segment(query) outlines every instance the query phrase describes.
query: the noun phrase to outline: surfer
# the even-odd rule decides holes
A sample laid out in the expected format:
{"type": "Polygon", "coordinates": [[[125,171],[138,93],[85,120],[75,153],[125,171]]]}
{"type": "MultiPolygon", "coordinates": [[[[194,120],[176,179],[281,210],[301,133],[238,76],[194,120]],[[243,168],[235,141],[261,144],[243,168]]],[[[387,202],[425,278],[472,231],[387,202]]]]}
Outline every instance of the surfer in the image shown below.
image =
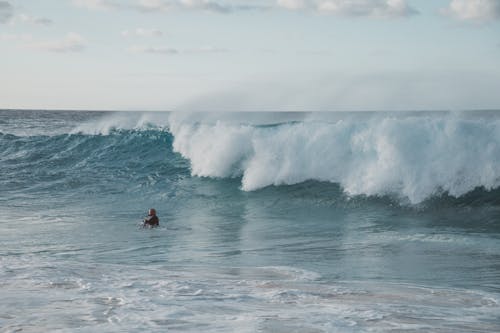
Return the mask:
{"type": "Polygon", "coordinates": [[[154,208],[150,208],[152,209],[149,209],[148,216],[144,218],[144,221],[143,226],[146,227],[158,227],[159,225],[159,219],[156,214],[156,210],[154,208]]]}

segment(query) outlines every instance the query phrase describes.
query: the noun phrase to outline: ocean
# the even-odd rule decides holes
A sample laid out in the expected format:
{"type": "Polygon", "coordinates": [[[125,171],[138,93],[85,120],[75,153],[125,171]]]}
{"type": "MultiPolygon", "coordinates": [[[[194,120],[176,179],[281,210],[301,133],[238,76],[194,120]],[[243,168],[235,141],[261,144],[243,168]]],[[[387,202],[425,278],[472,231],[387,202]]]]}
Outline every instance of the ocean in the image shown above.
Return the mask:
{"type": "Polygon", "coordinates": [[[500,332],[500,111],[444,112],[272,113],[188,113],[23,111],[2,110],[0,116],[0,332],[462,332],[500,332]],[[161,227],[147,230],[140,225],[149,208],[157,208],[161,227]]]}

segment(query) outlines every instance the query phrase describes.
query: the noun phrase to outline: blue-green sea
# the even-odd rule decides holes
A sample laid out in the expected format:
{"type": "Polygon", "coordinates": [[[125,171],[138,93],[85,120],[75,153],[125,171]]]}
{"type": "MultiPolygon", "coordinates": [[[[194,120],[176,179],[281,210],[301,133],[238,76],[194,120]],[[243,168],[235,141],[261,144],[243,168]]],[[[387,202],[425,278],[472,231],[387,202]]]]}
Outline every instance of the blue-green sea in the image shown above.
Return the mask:
{"type": "Polygon", "coordinates": [[[0,110],[0,332],[464,332],[500,332],[500,111],[445,112],[273,113],[188,113],[23,111],[0,110]],[[147,230],[140,225],[149,208],[157,209],[161,227],[147,230]]]}

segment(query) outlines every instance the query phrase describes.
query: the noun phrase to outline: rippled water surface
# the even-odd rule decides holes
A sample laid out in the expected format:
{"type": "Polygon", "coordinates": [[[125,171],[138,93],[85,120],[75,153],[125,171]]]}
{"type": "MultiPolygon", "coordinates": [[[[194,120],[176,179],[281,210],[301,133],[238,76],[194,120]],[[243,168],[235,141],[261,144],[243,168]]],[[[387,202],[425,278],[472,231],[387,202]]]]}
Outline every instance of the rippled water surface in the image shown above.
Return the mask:
{"type": "Polygon", "coordinates": [[[500,138],[494,129],[500,118],[495,114],[469,115],[433,114],[401,116],[368,114],[348,115],[259,114],[242,116],[243,121],[231,114],[178,119],[169,114],[139,114],[32,111],[0,111],[0,332],[163,332],[167,331],[210,332],[500,332],[500,194],[498,190],[500,138]],[[436,145],[456,150],[454,163],[464,163],[462,167],[449,170],[456,178],[445,179],[431,170],[445,169],[444,160],[411,169],[403,145],[369,147],[384,125],[396,137],[409,129],[408,123],[416,124],[421,136],[404,135],[400,143],[411,137],[424,147],[419,154],[436,145]],[[374,163],[391,152],[393,159],[387,160],[397,182],[388,179],[354,189],[355,179],[334,179],[353,176],[348,169],[332,167],[328,156],[346,147],[334,149],[336,144],[354,144],[338,164],[364,161],[357,171],[360,178],[375,174],[387,178],[383,165],[374,163]],[[157,208],[162,225],[157,229],[142,229],[139,223],[149,207],[157,208]],[[316,161],[302,151],[304,141],[309,150],[324,147],[325,158],[316,161]],[[453,142],[460,134],[452,131],[465,131],[470,142],[458,149],[453,142]],[[468,156],[480,159],[484,169],[469,169],[468,156]],[[412,170],[426,180],[425,186],[412,186],[412,170]],[[364,144],[366,156],[357,145],[368,128],[372,136],[364,144]],[[341,123],[356,122],[349,132],[331,129],[341,123]],[[449,133],[438,137],[441,142],[428,142],[430,133],[440,131],[449,133]],[[283,142],[281,149],[265,148],[278,140],[283,142]],[[320,132],[306,135],[308,125],[320,132]]]}

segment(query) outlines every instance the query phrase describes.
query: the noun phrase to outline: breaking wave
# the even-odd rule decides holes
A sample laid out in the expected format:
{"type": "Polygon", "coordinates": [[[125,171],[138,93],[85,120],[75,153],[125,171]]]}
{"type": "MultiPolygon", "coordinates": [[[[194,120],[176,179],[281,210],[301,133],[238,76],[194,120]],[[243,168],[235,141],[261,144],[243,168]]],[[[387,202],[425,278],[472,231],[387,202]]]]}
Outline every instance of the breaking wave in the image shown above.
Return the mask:
{"type": "Polygon", "coordinates": [[[0,136],[3,146],[3,161],[13,173],[24,163],[51,166],[62,173],[81,172],[103,175],[120,174],[125,182],[129,173],[143,178],[161,168],[161,174],[190,173],[197,177],[240,179],[242,191],[254,191],[270,186],[291,185],[311,181],[337,184],[347,196],[391,196],[417,204],[437,196],[461,197],[469,193],[486,192],[498,189],[500,185],[500,116],[495,113],[414,113],[402,114],[386,113],[223,113],[214,114],[156,113],[113,113],[82,123],[76,123],[74,128],[65,134],[24,137],[5,133],[0,136]],[[170,165],[161,165],[161,159],[153,158],[153,163],[149,165],[147,156],[157,156],[168,153],[170,165]]]}
{"type": "Polygon", "coordinates": [[[196,176],[221,178],[230,177],[242,177],[242,189],[248,191],[256,190],[271,185],[289,185],[311,180],[339,183],[348,195],[363,195],[372,196],[395,195],[407,199],[414,204],[436,195],[445,194],[455,197],[461,196],[478,188],[483,188],[488,191],[500,187],[500,122],[498,118],[483,117],[476,119],[447,114],[448,115],[406,116],[348,117],[331,121],[301,121],[269,126],[227,123],[222,121],[211,123],[196,123],[171,120],[170,129],[174,137],[173,149],[191,162],[192,174],[196,176]]]}

